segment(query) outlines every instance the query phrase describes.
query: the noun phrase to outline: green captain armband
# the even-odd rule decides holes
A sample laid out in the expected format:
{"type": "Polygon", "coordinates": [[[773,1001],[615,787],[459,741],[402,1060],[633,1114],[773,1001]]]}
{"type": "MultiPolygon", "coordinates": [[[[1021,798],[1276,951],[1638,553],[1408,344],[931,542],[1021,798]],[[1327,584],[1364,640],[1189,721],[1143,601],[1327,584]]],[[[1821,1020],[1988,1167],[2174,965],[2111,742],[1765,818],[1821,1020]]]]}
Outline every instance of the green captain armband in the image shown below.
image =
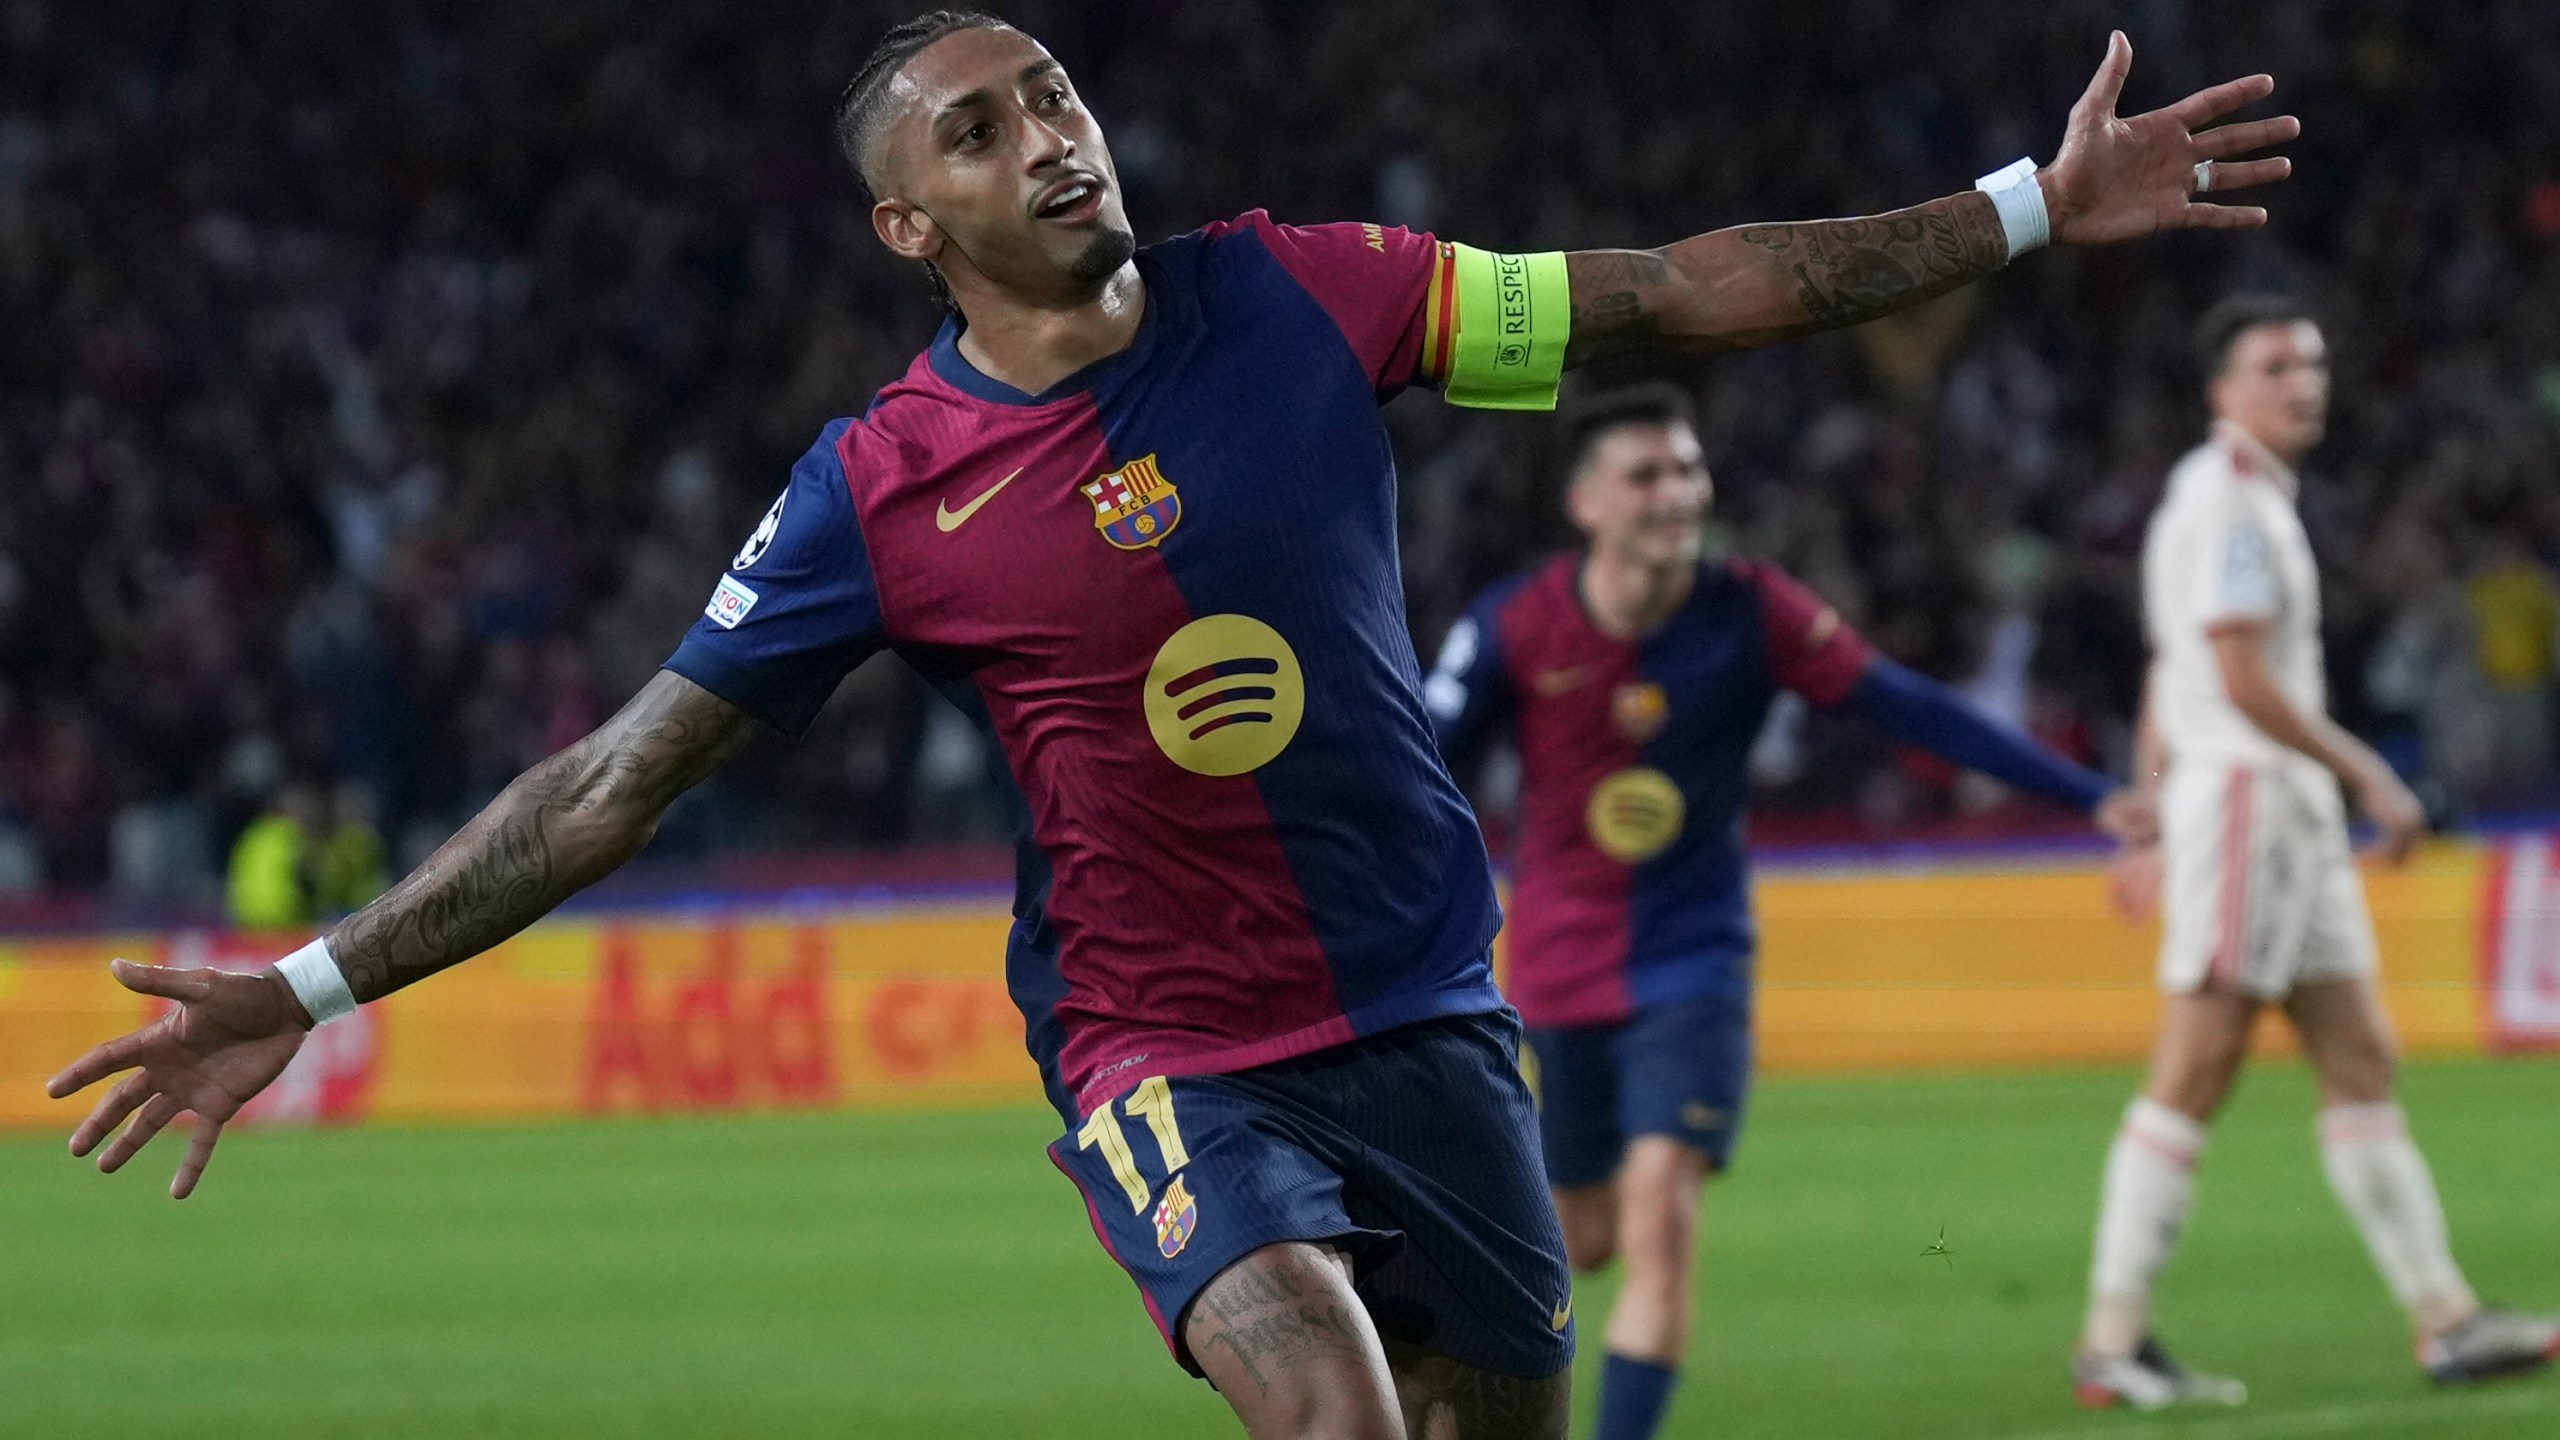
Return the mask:
{"type": "Polygon", "coordinates": [[[1430,317],[1435,320],[1454,320],[1454,334],[1441,334],[1446,400],[1458,406],[1505,410],[1554,410],[1571,328],[1569,277],[1564,253],[1501,254],[1452,243],[1448,262],[1454,275],[1455,314],[1430,317]]]}

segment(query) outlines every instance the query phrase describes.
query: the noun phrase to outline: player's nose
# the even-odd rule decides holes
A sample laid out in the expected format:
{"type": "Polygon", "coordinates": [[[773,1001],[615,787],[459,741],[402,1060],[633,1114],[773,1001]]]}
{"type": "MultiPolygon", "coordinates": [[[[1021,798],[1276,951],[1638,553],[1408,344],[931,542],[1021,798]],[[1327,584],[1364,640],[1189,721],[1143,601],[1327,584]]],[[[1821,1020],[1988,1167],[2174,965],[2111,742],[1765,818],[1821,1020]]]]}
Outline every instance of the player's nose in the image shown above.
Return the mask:
{"type": "Polygon", "coordinates": [[[1025,136],[1025,169],[1034,172],[1062,163],[1074,157],[1077,149],[1074,140],[1058,128],[1035,114],[1029,115],[1023,132],[1025,136]]]}

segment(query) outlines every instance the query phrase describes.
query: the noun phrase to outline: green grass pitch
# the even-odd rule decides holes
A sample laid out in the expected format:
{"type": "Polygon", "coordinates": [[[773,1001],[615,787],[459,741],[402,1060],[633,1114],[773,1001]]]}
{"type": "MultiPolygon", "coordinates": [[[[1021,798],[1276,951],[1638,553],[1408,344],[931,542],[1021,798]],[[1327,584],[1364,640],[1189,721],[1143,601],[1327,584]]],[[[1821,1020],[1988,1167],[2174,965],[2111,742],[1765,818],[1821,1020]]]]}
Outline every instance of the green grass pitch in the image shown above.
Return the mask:
{"type": "MultiPolygon", "coordinates": [[[[502,1129],[241,1134],[227,1141],[196,1201],[168,1203],[166,1140],[120,1177],[99,1178],[46,1135],[0,1141],[0,1436],[79,1437],[1149,1437],[1235,1434],[1215,1396],[1166,1362],[1131,1288],[1093,1243],[1079,1202],[1039,1152],[1054,1127],[1027,1109],[987,1114],[792,1117],[502,1129]]],[[[2289,1065],[2252,1074],[2204,1162],[2201,1215],[2162,1294],[2163,1332],[2198,1361],[2242,1375],[2256,1390],[2246,1410],[2180,1419],[2085,1414],[2069,1405],[2061,1365],[2078,1313],[2100,1154],[2132,1080],[2125,1071],[1778,1081],[1763,1086],[1736,1174],[1709,1193],[1701,1351],[1669,1424],[1672,1436],[2026,1440],[2278,1440],[2309,1436],[2492,1440],[2560,1434],[2560,1375],[2464,1395],[2435,1395],[2417,1379],[2397,1317],[2318,1173],[2306,1075],[2289,1065]]],[[[2560,1306],[2560,1061],[2413,1064],[2406,1093],[2474,1279],[2489,1295],[2560,1306]]],[[[1609,1284],[1582,1290],[1584,1412],[1609,1284]]]]}

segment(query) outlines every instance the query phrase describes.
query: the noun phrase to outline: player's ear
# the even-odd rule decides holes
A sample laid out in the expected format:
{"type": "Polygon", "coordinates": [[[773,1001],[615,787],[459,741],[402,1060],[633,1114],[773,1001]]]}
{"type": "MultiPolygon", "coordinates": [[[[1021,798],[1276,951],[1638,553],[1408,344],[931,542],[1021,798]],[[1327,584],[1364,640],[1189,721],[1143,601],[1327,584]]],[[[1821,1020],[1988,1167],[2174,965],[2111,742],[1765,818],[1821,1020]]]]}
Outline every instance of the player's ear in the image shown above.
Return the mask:
{"type": "Polygon", "coordinates": [[[943,237],[938,225],[928,213],[912,203],[896,199],[883,199],[874,204],[871,214],[876,234],[886,248],[904,259],[929,262],[937,258],[943,246],[943,237]]]}
{"type": "Polygon", "coordinates": [[[1595,522],[1591,509],[1591,486],[1587,483],[1588,467],[1584,466],[1573,470],[1566,479],[1563,498],[1566,516],[1578,532],[1589,534],[1594,530],[1595,522]]]}
{"type": "Polygon", "coordinates": [[[2205,398],[2209,415],[2218,418],[2227,414],[2226,395],[2230,378],[2230,368],[2226,362],[2225,367],[2209,378],[2205,388],[2205,398]]]}

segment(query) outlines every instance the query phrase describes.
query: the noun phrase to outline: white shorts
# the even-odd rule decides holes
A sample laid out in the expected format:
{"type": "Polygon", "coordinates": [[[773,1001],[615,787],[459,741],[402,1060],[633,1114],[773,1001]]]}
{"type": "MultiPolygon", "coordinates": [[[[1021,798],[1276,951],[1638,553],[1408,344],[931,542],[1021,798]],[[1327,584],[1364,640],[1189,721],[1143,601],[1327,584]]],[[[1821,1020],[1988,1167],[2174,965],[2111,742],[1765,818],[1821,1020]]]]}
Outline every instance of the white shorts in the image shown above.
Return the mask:
{"type": "Polygon", "coordinates": [[[2336,788],[2323,777],[2315,784],[2273,766],[2208,765],[2172,770],[2162,796],[2164,934],[2159,969],[2160,985],[2173,993],[2194,992],[2210,980],[2266,1000],[2280,1000],[2301,984],[2369,976],[2376,971],[2376,943],[2336,788]]]}

